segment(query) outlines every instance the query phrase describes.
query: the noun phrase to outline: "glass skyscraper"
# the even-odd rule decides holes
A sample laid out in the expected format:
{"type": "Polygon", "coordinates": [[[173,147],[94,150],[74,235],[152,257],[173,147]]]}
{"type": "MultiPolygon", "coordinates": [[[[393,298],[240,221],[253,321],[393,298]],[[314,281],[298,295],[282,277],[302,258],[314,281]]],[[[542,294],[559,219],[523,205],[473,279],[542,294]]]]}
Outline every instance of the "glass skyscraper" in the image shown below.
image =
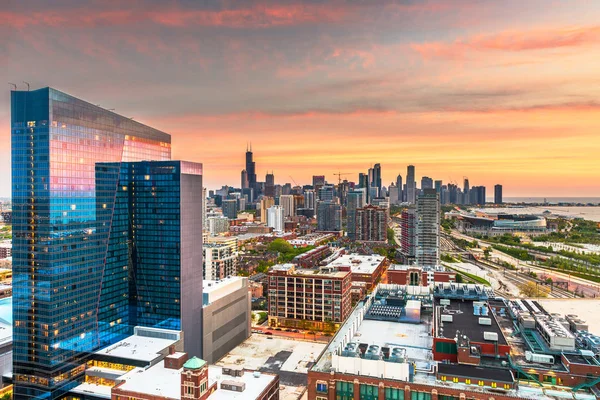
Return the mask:
{"type": "MultiPolygon", "coordinates": [[[[196,202],[201,205],[201,165],[170,161],[171,148],[169,135],[51,88],[44,88],[33,91],[12,91],[11,96],[12,127],[13,267],[13,366],[16,398],[57,398],[74,386],[83,373],[87,355],[104,345],[113,343],[129,333],[134,324],[185,329],[183,321],[190,310],[183,309],[181,297],[191,291],[184,277],[193,257],[202,266],[201,245],[189,243],[198,228],[201,234],[201,206],[195,211],[196,202]],[[175,216],[180,210],[189,217],[190,224],[175,216]],[[143,160],[157,160],[165,163],[135,163],[143,160]],[[159,282],[157,292],[147,288],[159,282]],[[193,201],[191,193],[197,191],[200,195],[193,201]],[[141,282],[140,276],[157,280],[141,282]]],[[[199,298],[201,312],[201,288],[199,298]]]]}

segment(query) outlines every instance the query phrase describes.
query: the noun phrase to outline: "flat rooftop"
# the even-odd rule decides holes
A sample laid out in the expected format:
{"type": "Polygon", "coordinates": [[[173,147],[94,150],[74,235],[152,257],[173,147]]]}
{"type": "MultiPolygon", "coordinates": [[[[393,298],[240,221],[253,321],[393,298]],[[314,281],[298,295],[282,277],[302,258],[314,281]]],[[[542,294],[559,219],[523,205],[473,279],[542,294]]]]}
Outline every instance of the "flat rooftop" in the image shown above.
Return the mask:
{"type": "Polygon", "coordinates": [[[146,362],[150,363],[152,361],[162,356],[159,353],[167,349],[178,341],[167,339],[133,335],[105,348],[95,352],[95,354],[113,357],[146,362]]]}
{"type": "Polygon", "coordinates": [[[501,382],[514,382],[514,378],[511,372],[507,369],[473,366],[467,365],[452,364],[438,363],[438,374],[445,375],[452,375],[477,379],[483,379],[501,382]]]}
{"type": "MultiPolygon", "coordinates": [[[[498,334],[498,345],[506,345],[507,341],[503,334],[501,328],[490,310],[487,316],[478,315],[474,315],[474,310],[473,301],[468,301],[450,300],[450,304],[442,313],[442,315],[452,315],[453,322],[444,322],[444,338],[455,338],[456,331],[460,331],[461,335],[465,335],[469,338],[471,342],[492,343],[484,339],[484,332],[493,332],[498,334]],[[489,318],[491,321],[491,325],[479,325],[479,318],[489,318]]],[[[435,299],[434,306],[440,306],[439,310],[444,309],[440,304],[440,299],[435,299]]],[[[436,336],[440,337],[438,327],[438,332],[436,332],[436,336]]]]}
{"type": "Polygon", "coordinates": [[[334,278],[343,278],[350,272],[346,271],[342,271],[322,272],[321,270],[307,269],[297,268],[296,264],[279,264],[272,267],[272,271],[280,271],[287,272],[294,271],[290,276],[298,275],[315,276],[321,278],[331,277],[334,278]]]}
{"type": "Polygon", "coordinates": [[[576,315],[587,323],[590,333],[600,335],[600,318],[598,318],[598,305],[600,305],[600,301],[597,299],[542,299],[538,301],[548,313],[558,313],[562,315],[568,315],[572,314],[576,315]]]}
{"type": "Polygon", "coordinates": [[[372,274],[383,261],[386,257],[375,254],[370,255],[348,254],[340,257],[328,264],[327,267],[332,267],[349,266],[353,274],[372,274]]]}
{"type": "Polygon", "coordinates": [[[242,367],[248,369],[277,374],[280,376],[280,385],[286,388],[280,391],[280,399],[285,400],[296,400],[302,394],[306,387],[308,370],[312,367],[321,353],[326,347],[325,343],[289,339],[272,335],[252,334],[248,339],[236,347],[215,364],[222,367],[242,367]]]}

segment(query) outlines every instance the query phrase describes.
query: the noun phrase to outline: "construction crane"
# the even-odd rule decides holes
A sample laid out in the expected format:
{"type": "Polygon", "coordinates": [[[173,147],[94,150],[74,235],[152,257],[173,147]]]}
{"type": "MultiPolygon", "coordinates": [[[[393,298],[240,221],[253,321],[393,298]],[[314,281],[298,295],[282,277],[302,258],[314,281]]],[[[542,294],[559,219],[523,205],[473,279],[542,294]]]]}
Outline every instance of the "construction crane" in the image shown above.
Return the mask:
{"type": "Polygon", "coordinates": [[[352,173],[345,173],[339,172],[337,173],[333,173],[334,176],[338,176],[338,188],[339,186],[340,184],[341,186],[341,177],[344,175],[349,175],[352,173]]]}
{"type": "Polygon", "coordinates": [[[292,176],[291,175],[289,176],[294,183],[296,187],[300,187],[299,186],[292,176]]]}

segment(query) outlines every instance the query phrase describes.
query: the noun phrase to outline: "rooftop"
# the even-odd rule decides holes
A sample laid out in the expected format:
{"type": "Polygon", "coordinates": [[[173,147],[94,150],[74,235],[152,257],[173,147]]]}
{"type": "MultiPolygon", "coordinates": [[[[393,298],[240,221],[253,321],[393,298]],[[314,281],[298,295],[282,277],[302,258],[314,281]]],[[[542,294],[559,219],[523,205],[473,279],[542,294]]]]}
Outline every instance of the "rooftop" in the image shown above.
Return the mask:
{"type": "Polygon", "coordinates": [[[385,259],[386,257],[375,254],[370,255],[348,254],[340,257],[328,264],[327,267],[334,267],[347,266],[351,267],[352,273],[359,274],[372,274],[385,259]]]}
{"type": "Polygon", "coordinates": [[[438,363],[438,374],[443,375],[458,376],[479,379],[491,380],[501,382],[514,382],[514,378],[511,372],[507,369],[483,367],[479,367],[467,365],[452,364],[438,363]]]}
{"type": "Polygon", "coordinates": [[[98,351],[95,354],[127,359],[131,360],[147,362],[149,363],[158,358],[162,357],[161,352],[177,342],[176,340],[133,335],[122,340],[112,345],[98,351]]]}
{"type": "Polygon", "coordinates": [[[285,272],[296,276],[300,275],[313,276],[317,276],[321,278],[331,277],[332,278],[342,278],[349,274],[349,271],[340,271],[334,270],[329,272],[325,272],[321,270],[307,269],[298,268],[295,264],[291,264],[282,264],[274,265],[271,270],[273,272],[285,272]]]}
{"type": "Polygon", "coordinates": [[[474,315],[474,301],[467,301],[449,300],[451,305],[445,306],[441,305],[439,299],[435,299],[435,306],[440,306],[441,315],[452,315],[452,322],[444,321],[444,331],[443,336],[440,332],[439,327],[436,336],[438,337],[455,338],[456,331],[460,331],[461,335],[465,335],[473,342],[487,342],[484,338],[484,332],[493,332],[498,334],[498,345],[506,345],[507,343],[501,329],[491,311],[486,315],[474,315]],[[489,318],[491,325],[483,325],[479,324],[479,318],[489,318]]]}

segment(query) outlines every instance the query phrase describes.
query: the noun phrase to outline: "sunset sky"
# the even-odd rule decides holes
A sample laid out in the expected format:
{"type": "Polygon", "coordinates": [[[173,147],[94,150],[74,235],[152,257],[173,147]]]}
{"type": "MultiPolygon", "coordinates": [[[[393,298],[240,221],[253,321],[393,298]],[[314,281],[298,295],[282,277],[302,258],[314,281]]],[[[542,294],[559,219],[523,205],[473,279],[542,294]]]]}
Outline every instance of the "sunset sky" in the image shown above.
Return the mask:
{"type": "Polygon", "coordinates": [[[504,196],[600,196],[600,1],[538,0],[324,1],[156,1],[2,0],[0,10],[0,83],[6,85],[0,100],[0,196],[10,196],[10,111],[8,82],[30,82],[32,89],[50,86],[172,134],[173,157],[204,163],[205,183],[211,190],[225,184],[239,186],[247,141],[252,141],[259,180],[272,169],[277,183],[310,183],[311,176],[323,174],[333,183],[335,171],[351,173],[348,178],[353,181],[373,164],[380,162],[386,187],[400,173],[405,178],[407,164],[415,165],[418,182],[423,174],[446,182],[469,178],[471,185],[487,185],[489,197],[496,182],[504,185],[504,196]]]}

